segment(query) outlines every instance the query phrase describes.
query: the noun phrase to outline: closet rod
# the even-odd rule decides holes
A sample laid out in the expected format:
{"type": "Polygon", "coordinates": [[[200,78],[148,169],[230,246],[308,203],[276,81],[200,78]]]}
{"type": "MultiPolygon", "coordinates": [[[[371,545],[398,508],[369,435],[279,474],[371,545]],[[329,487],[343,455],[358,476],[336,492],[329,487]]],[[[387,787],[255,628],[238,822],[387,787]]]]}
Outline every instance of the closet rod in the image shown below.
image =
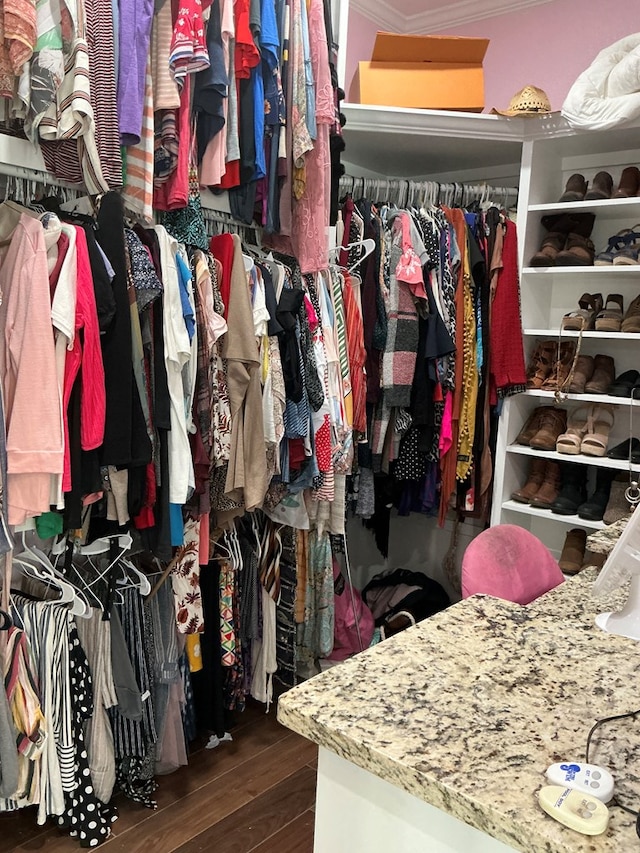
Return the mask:
{"type": "Polygon", "coordinates": [[[250,233],[257,243],[261,243],[262,227],[254,223],[248,223],[235,219],[230,213],[209,208],[202,207],[202,216],[205,223],[215,223],[224,226],[229,232],[236,233],[242,237],[250,233]]]}
{"type": "Polygon", "coordinates": [[[340,194],[349,193],[355,198],[363,197],[392,203],[404,208],[416,204],[444,204],[448,206],[465,206],[473,201],[499,203],[506,208],[516,203],[518,195],[518,187],[494,187],[484,182],[472,183],[443,183],[430,180],[418,181],[396,178],[377,178],[357,177],[346,174],[340,178],[340,194]]]}
{"type": "Polygon", "coordinates": [[[53,189],[57,188],[74,191],[80,195],[88,195],[87,191],[83,184],[75,184],[58,180],[53,174],[45,170],[33,169],[13,164],[4,163],[0,163],[0,181],[5,177],[13,178],[30,181],[53,189]]]}

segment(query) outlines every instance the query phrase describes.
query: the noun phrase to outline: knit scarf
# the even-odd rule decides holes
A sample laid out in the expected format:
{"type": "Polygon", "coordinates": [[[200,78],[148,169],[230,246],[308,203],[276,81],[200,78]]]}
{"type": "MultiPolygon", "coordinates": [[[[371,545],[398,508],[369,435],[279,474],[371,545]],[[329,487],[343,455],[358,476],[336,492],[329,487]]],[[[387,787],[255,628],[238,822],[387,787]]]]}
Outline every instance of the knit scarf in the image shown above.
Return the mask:
{"type": "Polygon", "coordinates": [[[520,311],[520,295],[517,259],[517,233],[515,224],[507,219],[502,254],[503,265],[498,274],[497,285],[491,308],[490,331],[490,366],[491,402],[495,403],[497,398],[519,393],[526,389],[526,372],[520,311]]]}

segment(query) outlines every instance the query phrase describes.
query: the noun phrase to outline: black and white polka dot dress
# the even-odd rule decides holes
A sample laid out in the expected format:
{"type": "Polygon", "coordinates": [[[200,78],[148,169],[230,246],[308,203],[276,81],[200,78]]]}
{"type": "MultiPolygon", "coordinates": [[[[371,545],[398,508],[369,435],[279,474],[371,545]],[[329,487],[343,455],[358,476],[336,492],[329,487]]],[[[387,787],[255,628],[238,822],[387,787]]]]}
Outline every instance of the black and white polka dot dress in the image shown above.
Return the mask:
{"type": "Polygon", "coordinates": [[[57,818],[59,826],[69,830],[71,836],[78,838],[82,847],[96,847],[110,836],[111,824],[117,819],[115,809],[101,802],[96,795],[93,787],[83,732],[84,723],[90,718],[93,712],[92,683],[88,662],[79,640],[77,629],[72,624],[69,634],[70,645],[69,654],[69,673],[71,690],[72,724],[75,746],[74,776],[77,784],[75,790],[65,794],[66,809],[64,815],[57,818]]]}

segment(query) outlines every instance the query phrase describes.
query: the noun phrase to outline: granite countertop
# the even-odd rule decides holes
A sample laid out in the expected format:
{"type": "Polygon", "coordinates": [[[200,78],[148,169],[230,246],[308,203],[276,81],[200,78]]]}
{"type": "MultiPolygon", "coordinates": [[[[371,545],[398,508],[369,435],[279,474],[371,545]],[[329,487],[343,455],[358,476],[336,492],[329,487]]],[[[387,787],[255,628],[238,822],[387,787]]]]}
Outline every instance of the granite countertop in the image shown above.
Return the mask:
{"type": "MultiPolygon", "coordinates": [[[[592,838],[569,830],[544,814],[537,804],[536,792],[544,783],[546,766],[563,759],[584,760],[587,735],[597,718],[640,709],[640,645],[634,641],[601,632],[593,623],[594,614],[623,602],[624,590],[604,602],[594,599],[589,590],[597,571],[589,568],[526,608],[486,596],[474,596],[294,688],[279,699],[278,717],[282,724],[370,772],[517,849],[531,853],[620,853],[640,848],[633,817],[614,807],[607,833],[592,838]]],[[[640,719],[604,725],[594,736],[590,760],[608,767],[613,774],[620,803],[640,809],[640,719]]]]}

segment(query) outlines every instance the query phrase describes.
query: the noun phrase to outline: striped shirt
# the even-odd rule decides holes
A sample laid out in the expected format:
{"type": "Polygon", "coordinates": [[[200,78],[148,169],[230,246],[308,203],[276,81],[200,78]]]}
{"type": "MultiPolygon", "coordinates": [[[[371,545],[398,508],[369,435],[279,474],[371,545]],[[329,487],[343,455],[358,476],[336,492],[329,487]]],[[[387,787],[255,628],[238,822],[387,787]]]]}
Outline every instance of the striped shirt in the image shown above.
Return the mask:
{"type": "Polygon", "coordinates": [[[47,169],[52,172],[60,179],[74,182],[78,181],[77,166],[79,162],[86,189],[92,194],[106,192],[109,188],[104,178],[96,144],[94,112],[90,95],[89,57],[82,3],[77,3],[75,36],[70,50],[65,57],[64,77],[56,95],[55,103],[48,108],[38,126],[41,145],[47,169]],[[72,140],[75,144],[60,144],[72,140]]]}
{"type": "Polygon", "coordinates": [[[154,143],[153,90],[150,64],[148,61],[147,68],[141,139],[138,145],[128,147],[126,157],[126,180],[123,196],[124,203],[127,210],[131,211],[148,223],[153,223],[153,217],[154,143]]]}

